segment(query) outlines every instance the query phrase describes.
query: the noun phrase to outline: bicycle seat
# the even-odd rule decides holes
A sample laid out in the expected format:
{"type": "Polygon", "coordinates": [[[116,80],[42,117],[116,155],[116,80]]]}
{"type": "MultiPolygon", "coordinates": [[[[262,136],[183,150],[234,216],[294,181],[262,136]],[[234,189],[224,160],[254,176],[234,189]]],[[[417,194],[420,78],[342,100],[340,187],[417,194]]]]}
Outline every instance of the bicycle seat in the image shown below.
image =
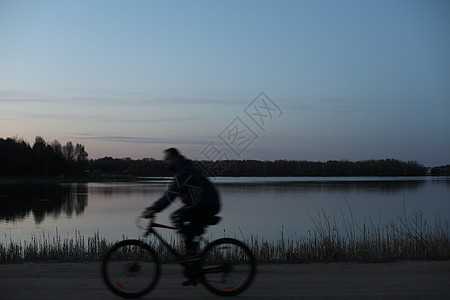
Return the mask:
{"type": "Polygon", "coordinates": [[[208,218],[205,223],[205,225],[216,225],[221,219],[221,217],[217,216],[213,216],[209,218],[208,218]]]}

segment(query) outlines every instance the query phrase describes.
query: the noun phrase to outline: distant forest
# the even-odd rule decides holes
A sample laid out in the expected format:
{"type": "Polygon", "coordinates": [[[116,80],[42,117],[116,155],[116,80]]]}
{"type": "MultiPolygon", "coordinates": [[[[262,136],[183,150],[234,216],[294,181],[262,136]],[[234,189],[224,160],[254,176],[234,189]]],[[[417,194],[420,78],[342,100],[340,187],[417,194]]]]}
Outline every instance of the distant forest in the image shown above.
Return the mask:
{"type": "Polygon", "coordinates": [[[15,138],[0,139],[0,176],[55,176],[63,174],[71,176],[84,174],[84,171],[89,168],[88,154],[85,150],[84,146],[80,144],[73,145],[71,141],[63,145],[56,140],[48,144],[42,137],[36,136],[33,146],[21,139],[15,138]]]}
{"type": "MultiPolygon", "coordinates": [[[[119,159],[110,157],[106,157],[89,161],[84,145],[67,142],[64,146],[56,140],[50,143],[46,142],[43,138],[38,136],[35,140],[33,146],[21,139],[15,138],[0,139],[0,177],[32,176],[74,176],[107,177],[165,176],[171,175],[165,168],[163,161],[151,158],[135,160],[128,158],[119,159]]],[[[427,174],[434,175],[450,175],[450,165],[428,169],[415,161],[406,162],[394,159],[384,159],[382,160],[369,160],[353,162],[344,160],[321,162],[285,160],[267,161],[250,160],[208,161],[196,161],[195,163],[210,176],[419,176],[427,174]]]]}

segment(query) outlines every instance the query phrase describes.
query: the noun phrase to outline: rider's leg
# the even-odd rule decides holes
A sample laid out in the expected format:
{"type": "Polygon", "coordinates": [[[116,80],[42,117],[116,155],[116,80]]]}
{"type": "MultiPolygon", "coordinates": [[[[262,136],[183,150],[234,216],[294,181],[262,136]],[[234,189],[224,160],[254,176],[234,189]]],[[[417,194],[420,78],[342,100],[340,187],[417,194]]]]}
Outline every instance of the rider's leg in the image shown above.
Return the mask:
{"type": "Polygon", "coordinates": [[[198,243],[193,242],[194,237],[202,234],[204,230],[205,224],[207,219],[217,214],[220,208],[218,207],[202,204],[204,203],[199,203],[194,206],[187,207],[183,207],[175,211],[171,216],[172,221],[175,226],[183,236],[185,242],[186,252],[188,254],[195,254],[198,250],[198,243]]]}
{"type": "Polygon", "coordinates": [[[171,216],[172,221],[174,225],[178,230],[178,232],[182,235],[185,244],[186,254],[194,253],[198,245],[195,245],[193,241],[195,234],[191,225],[191,221],[193,217],[192,207],[183,207],[174,212],[171,216]]]}
{"type": "MultiPolygon", "coordinates": [[[[198,250],[198,243],[193,242],[194,237],[199,234],[198,227],[203,231],[205,220],[211,216],[215,215],[219,210],[219,208],[206,208],[201,205],[197,204],[196,206],[180,208],[171,215],[171,218],[174,225],[179,231],[183,236],[185,244],[186,250],[186,255],[195,255],[198,250]]],[[[182,283],[184,286],[197,285],[197,278],[192,278],[188,275],[188,280],[182,283]]]]}
{"type": "Polygon", "coordinates": [[[211,217],[217,214],[219,210],[219,207],[215,207],[201,203],[200,203],[193,207],[192,213],[192,217],[190,223],[190,229],[189,233],[191,234],[190,239],[188,243],[190,242],[187,248],[188,252],[192,254],[196,254],[198,252],[199,248],[198,242],[191,242],[196,236],[200,236],[204,233],[206,226],[207,220],[211,217]]]}

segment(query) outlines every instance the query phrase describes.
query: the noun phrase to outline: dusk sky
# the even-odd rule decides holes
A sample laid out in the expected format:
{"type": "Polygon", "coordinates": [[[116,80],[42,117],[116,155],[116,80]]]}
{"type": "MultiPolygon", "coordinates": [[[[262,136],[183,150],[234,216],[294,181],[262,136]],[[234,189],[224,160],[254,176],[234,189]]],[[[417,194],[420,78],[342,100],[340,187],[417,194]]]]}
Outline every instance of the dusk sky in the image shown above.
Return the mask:
{"type": "Polygon", "coordinates": [[[175,146],[190,158],[217,158],[270,160],[283,159],[326,161],[394,158],[402,160],[414,160],[426,166],[450,164],[450,0],[331,1],[44,1],[0,0],[0,138],[19,136],[32,144],[37,134],[49,142],[55,140],[84,144],[91,159],[103,157],[160,158],[163,149],[175,146]]]}

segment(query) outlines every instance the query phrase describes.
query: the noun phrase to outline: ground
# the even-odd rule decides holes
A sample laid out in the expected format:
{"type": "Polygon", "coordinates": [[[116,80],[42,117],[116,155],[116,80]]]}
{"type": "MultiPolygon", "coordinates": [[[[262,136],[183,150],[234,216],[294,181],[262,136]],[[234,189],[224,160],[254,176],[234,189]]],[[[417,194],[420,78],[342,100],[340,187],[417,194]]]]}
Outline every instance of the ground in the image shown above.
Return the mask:
{"type": "MultiPolygon", "coordinates": [[[[450,261],[409,261],[405,262],[381,263],[349,263],[279,264],[259,265],[255,280],[249,289],[237,297],[243,299],[309,299],[313,298],[346,299],[388,298],[393,299],[450,299],[450,261]]],[[[99,299],[121,299],[114,295],[105,287],[100,276],[100,263],[25,263],[23,264],[0,264],[0,299],[99,299]]],[[[181,267],[177,265],[162,265],[162,278],[156,288],[141,299],[210,299],[215,297],[202,286],[192,287],[182,287],[181,267]]]]}

